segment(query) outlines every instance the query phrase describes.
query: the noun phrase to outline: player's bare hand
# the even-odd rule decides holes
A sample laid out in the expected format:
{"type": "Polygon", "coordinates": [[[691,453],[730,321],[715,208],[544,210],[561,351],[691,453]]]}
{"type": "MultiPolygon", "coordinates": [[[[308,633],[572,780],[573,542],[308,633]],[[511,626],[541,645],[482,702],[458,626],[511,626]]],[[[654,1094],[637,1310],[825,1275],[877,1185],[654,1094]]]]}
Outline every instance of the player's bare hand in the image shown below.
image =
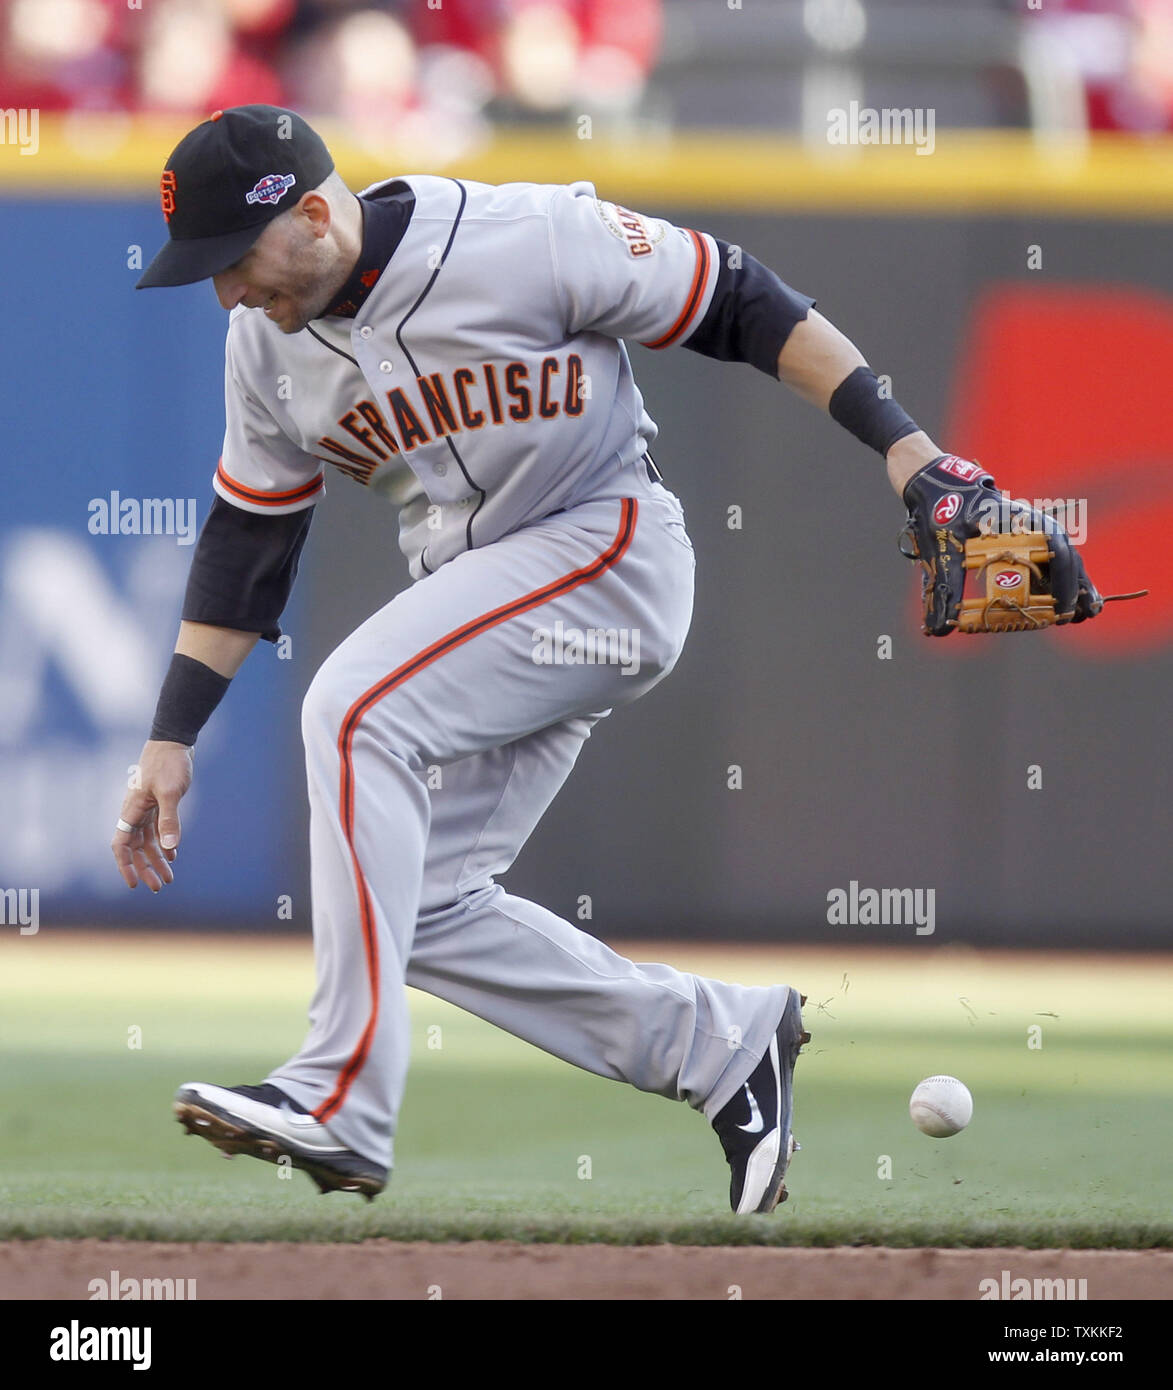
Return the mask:
{"type": "Polygon", "coordinates": [[[181,834],[178,803],[190,786],[193,773],[191,749],[183,744],[149,740],[143,748],[134,785],[124,799],[111,846],[119,871],[132,890],[140,881],[156,893],[175,878],[172,867],[181,834]]]}

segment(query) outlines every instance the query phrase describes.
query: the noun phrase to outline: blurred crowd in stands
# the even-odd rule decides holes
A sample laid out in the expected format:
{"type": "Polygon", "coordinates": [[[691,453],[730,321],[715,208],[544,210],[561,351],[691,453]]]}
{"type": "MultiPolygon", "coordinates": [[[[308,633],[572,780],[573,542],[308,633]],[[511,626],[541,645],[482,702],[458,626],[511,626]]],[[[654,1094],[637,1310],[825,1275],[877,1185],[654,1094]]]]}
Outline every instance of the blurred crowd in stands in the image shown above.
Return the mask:
{"type": "MultiPolygon", "coordinates": [[[[914,43],[917,11],[974,5],[1003,12],[1007,22],[1044,26],[1081,75],[1092,129],[1173,130],[1173,0],[898,0],[682,0],[0,0],[0,107],[197,114],[248,101],[292,105],[308,114],[338,116],[360,137],[392,129],[409,145],[416,130],[437,155],[473,145],[488,119],[546,119],[578,113],[620,118],[637,110],[659,60],[703,64],[721,48],[729,62],[730,15],[744,4],[794,12],[813,31],[811,10],[858,10],[861,32],[877,17],[904,7],[914,43]]],[[[675,122],[704,121],[703,102],[668,101],[675,122]]],[[[754,101],[746,95],[744,125],[755,126],[754,101]]],[[[756,37],[752,57],[759,65],[770,60],[756,37]]],[[[777,81],[793,80],[792,55],[777,81]]],[[[861,43],[857,60],[867,64],[867,46],[861,43]]]]}
{"type": "Polygon", "coordinates": [[[662,24],[661,0],[0,0],[0,105],[50,110],[198,114],[250,101],[292,106],[309,115],[329,114],[346,122],[357,136],[392,129],[409,145],[414,126],[426,127],[426,145],[468,147],[486,110],[516,118],[579,110],[618,115],[635,107],[658,53],[662,24]]]}
{"type": "Polygon", "coordinates": [[[1084,81],[1089,128],[1153,133],[1173,131],[1173,0],[1047,0],[1036,13],[1045,20],[1054,41],[1065,44],[1084,81]]]}

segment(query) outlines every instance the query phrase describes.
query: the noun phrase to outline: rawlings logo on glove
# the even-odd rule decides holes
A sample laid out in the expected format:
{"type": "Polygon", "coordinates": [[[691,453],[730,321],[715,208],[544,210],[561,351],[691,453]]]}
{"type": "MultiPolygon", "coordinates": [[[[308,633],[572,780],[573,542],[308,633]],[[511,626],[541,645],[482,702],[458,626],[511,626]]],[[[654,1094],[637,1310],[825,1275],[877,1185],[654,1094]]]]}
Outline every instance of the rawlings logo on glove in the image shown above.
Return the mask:
{"type": "Polygon", "coordinates": [[[956,628],[968,633],[1020,631],[1079,622],[1098,615],[1108,600],[1140,597],[1149,591],[1102,597],[1093,585],[1067,532],[1054,518],[1004,494],[996,486],[992,475],[977,463],[944,454],[910,478],[902,494],[910,515],[900,538],[901,553],[922,565],[923,631],[932,636],[946,636],[956,628]],[[976,592],[966,598],[966,574],[974,574],[976,592]]]}

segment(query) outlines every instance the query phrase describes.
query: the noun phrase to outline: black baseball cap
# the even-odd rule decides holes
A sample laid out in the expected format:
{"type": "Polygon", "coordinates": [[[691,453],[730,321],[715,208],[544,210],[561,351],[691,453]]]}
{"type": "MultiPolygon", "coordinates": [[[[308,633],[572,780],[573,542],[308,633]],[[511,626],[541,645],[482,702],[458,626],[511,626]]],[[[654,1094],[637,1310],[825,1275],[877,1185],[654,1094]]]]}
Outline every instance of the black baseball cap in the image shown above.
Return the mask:
{"type": "Polygon", "coordinates": [[[160,183],[161,202],[170,237],[138,280],[136,288],[185,285],[211,277],[243,257],[271,221],[324,181],[336,166],[323,140],[298,114],[282,108],[256,104],[220,110],[187,134],[167,160],[160,183]]]}

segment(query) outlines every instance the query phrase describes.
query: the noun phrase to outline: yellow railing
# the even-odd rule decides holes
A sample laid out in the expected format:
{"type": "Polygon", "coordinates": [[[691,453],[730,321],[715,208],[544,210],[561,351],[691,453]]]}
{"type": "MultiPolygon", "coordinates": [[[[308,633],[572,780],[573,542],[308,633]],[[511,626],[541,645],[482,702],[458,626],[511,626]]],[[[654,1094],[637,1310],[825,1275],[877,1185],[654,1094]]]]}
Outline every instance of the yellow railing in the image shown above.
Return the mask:
{"type": "MultiPolygon", "coordinates": [[[[497,130],[483,148],[445,167],[430,164],[425,154],[390,148],[382,155],[361,146],[343,130],[325,120],[318,125],[335,154],[341,172],[355,188],[397,173],[437,172],[490,182],[593,180],[601,194],[651,209],[669,205],[767,211],[1048,213],[1148,219],[1173,217],[1173,136],[1148,140],[1104,134],[1086,143],[1039,144],[1026,132],[939,131],[932,154],[918,154],[913,146],[827,147],[826,154],[814,155],[797,140],[758,133],[687,133],[622,141],[604,134],[581,140],[576,129],[497,130]]],[[[166,157],[192,122],[115,116],[78,118],[47,114],[40,117],[36,153],[23,153],[11,134],[0,146],[0,194],[114,196],[151,194],[166,157]]]]}

